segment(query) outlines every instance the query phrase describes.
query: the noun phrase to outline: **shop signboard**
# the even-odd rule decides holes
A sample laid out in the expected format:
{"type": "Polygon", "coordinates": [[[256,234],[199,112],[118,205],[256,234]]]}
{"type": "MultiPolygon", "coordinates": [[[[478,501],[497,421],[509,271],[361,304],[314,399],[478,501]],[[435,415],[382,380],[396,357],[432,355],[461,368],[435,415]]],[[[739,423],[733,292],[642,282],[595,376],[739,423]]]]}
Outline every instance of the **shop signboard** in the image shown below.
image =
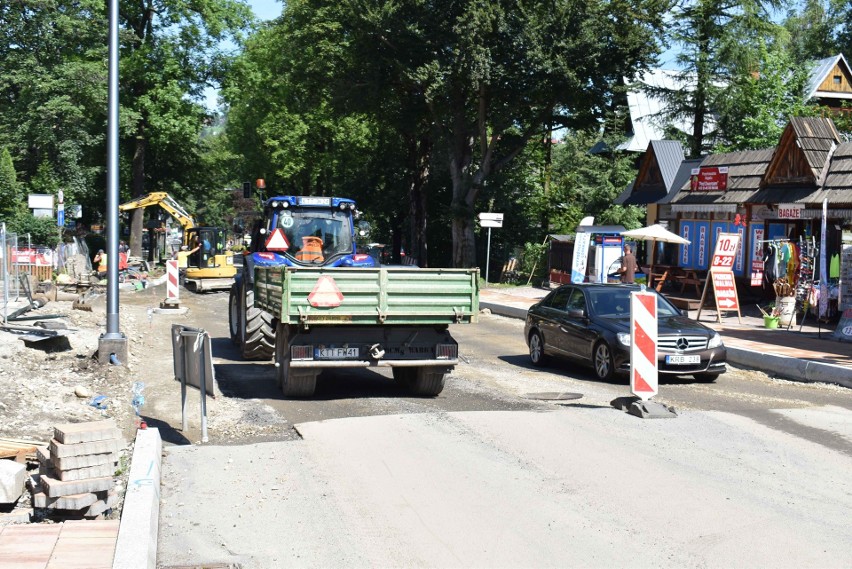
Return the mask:
{"type": "Polygon", "coordinates": [[[715,297],[718,311],[739,311],[738,299],[733,272],[729,270],[727,271],[716,271],[711,273],[715,297]]]}
{"type": "Polygon", "coordinates": [[[777,210],[777,219],[794,220],[802,219],[802,215],[804,210],[804,204],[791,203],[789,204],[779,204],[777,210]]]}
{"type": "Polygon", "coordinates": [[[726,191],[727,187],[728,167],[701,167],[701,168],[692,168],[690,186],[692,191],[726,191]]]}
{"type": "MultiPolygon", "coordinates": [[[[679,246],[679,265],[683,268],[696,268],[693,261],[693,248],[691,244],[684,244],[679,246]]],[[[680,228],[679,235],[692,243],[696,242],[694,234],[695,222],[691,221],[682,221],[680,224],[680,228]]]]}
{"type": "Polygon", "coordinates": [[[717,271],[733,271],[734,263],[737,254],[740,242],[740,233],[719,233],[717,239],[710,270],[714,272],[717,271]]]}
{"type": "Polygon", "coordinates": [[[697,246],[695,263],[696,269],[705,270],[707,266],[708,251],[710,242],[710,232],[711,228],[709,222],[697,221],[695,224],[695,231],[697,239],[697,246]]]}

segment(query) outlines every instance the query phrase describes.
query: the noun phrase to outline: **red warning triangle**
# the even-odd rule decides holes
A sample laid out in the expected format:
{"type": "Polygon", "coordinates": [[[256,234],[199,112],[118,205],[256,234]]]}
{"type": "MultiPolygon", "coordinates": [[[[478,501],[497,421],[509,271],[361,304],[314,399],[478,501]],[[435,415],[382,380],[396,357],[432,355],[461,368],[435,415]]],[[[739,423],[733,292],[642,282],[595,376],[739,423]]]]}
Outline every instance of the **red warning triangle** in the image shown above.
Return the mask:
{"type": "Polygon", "coordinates": [[[265,246],[267,250],[272,250],[287,251],[290,247],[286,237],[282,229],[277,227],[270,235],[266,241],[265,246]]]}
{"type": "Polygon", "coordinates": [[[647,392],[654,393],[655,390],[642,378],[638,371],[634,372],[633,387],[633,392],[647,392]]]}
{"type": "Polygon", "coordinates": [[[329,276],[324,275],[319,277],[312,291],[308,296],[307,299],[311,306],[316,307],[338,307],[342,302],[344,297],[338,288],[334,279],[329,276]]]}

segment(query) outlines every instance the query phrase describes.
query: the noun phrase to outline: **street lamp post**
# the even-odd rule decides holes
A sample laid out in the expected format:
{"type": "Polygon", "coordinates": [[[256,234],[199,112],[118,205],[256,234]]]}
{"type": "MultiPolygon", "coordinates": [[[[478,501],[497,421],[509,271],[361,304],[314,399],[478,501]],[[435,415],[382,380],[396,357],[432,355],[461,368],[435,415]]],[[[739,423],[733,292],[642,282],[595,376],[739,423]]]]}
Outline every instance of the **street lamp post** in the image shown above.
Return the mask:
{"type": "Polygon", "coordinates": [[[106,331],[99,339],[98,359],[101,363],[126,364],[128,354],[127,339],[119,330],[119,315],[118,304],[119,298],[118,275],[119,262],[118,247],[119,228],[118,213],[119,196],[118,181],[118,129],[119,121],[118,80],[119,63],[118,20],[118,0],[109,0],[108,6],[109,18],[108,106],[107,137],[107,200],[106,207],[107,239],[107,300],[106,331]]]}

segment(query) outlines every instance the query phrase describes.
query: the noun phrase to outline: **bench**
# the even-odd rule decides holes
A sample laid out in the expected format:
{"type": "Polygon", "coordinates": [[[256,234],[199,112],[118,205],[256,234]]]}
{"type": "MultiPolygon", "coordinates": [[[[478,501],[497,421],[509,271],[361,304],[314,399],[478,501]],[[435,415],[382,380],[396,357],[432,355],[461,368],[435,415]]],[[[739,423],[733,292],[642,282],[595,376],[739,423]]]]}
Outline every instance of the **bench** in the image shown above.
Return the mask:
{"type": "Polygon", "coordinates": [[[700,289],[700,285],[704,283],[702,280],[697,278],[697,277],[685,275],[686,276],[678,276],[674,278],[681,284],[680,291],[682,293],[685,291],[686,287],[691,285],[695,287],[696,295],[700,297],[701,293],[700,289]]]}

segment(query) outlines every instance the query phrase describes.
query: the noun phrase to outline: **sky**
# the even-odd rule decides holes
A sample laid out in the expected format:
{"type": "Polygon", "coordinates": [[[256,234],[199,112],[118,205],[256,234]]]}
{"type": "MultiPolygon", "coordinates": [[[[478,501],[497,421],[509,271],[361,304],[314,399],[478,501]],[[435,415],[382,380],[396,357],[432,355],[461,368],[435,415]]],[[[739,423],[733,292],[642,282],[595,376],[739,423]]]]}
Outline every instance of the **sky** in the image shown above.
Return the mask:
{"type": "Polygon", "coordinates": [[[255,14],[259,19],[266,20],[274,19],[281,14],[283,4],[278,0],[249,0],[248,2],[255,14]]]}
{"type": "MultiPolygon", "coordinates": [[[[264,20],[270,20],[278,17],[281,13],[283,5],[280,0],[247,0],[257,18],[264,20]]],[[[205,89],[205,104],[209,110],[214,110],[217,108],[217,91],[211,88],[205,89]]]]}

